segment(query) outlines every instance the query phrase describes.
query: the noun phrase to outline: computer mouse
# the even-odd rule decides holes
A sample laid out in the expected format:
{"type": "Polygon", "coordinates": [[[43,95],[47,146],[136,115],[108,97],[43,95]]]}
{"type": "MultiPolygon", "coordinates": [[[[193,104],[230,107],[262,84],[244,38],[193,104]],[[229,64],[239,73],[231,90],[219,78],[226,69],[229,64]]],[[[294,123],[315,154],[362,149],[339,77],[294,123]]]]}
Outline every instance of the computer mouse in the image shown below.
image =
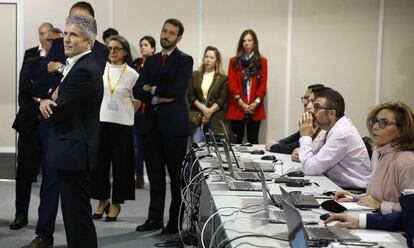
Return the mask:
{"type": "Polygon", "coordinates": [[[328,196],[334,196],[336,191],[332,190],[330,191],[325,191],[324,190],[323,195],[328,196]]]}
{"type": "Polygon", "coordinates": [[[320,215],[320,219],[324,221],[326,220],[331,216],[333,215],[329,213],[325,213],[325,214],[320,215]]]}
{"type": "Polygon", "coordinates": [[[286,174],[286,175],[290,177],[304,177],[305,175],[303,171],[293,171],[286,174]]]}
{"type": "Polygon", "coordinates": [[[254,150],[250,152],[252,153],[250,154],[257,155],[261,155],[265,154],[265,151],[263,150],[254,150]]]}
{"type": "Polygon", "coordinates": [[[243,144],[240,145],[242,146],[250,147],[254,146],[250,143],[245,143],[243,144]]]}
{"type": "Polygon", "coordinates": [[[264,155],[266,156],[262,156],[261,159],[263,160],[267,160],[274,161],[278,159],[273,155],[264,155]]]}

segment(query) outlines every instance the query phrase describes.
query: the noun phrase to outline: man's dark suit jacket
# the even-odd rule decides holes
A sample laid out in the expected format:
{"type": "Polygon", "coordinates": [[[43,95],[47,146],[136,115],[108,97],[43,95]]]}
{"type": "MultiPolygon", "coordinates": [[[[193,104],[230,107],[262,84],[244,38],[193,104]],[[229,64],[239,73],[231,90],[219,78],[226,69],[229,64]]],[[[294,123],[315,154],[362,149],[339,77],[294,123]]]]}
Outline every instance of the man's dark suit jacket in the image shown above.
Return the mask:
{"type": "Polygon", "coordinates": [[[51,118],[53,125],[49,134],[47,158],[46,159],[47,163],[57,166],[57,170],[74,171],[86,171],[94,169],[97,164],[98,136],[99,136],[99,117],[100,107],[103,95],[103,84],[102,75],[93,55],[89,53],[80,58],[74,65],[59,86],[59,92],[55,107],[51,118]]]}
{"type": "Polygon", "coordinates": [[[402,210],[401,212],[394,212],[386,214],[367,214],[366,218],[366,229],[373,229],[393,231],[405,231],[407,243],[408,247],[413,247],[414,231],[414,194],[402,196],[399,199],[402,210]]]}
{"type": "Polygon", "coordinates": [[[291,154],[292,153],[294,149],[298,148],[300,145],[299,140],[301,136],[299,131],[298,131],[293,134],[283,139],[279,140],[279,142],[278,143],[271,146],[270,148],[270,152],[287,154],[291,154]]]}
{"type": "Polygon", "coordinates": [[[25,62],[28,58],[36,57],[39,57],[40,55],[39,46],[37,46],[26,50],[24,55],[23,62],[24,64],[25,62]]]}
{"type": "Polygon", "coordinates": [[[23,64],[20,74],[19,81],[19,92],[18,97],[19,109],[12,127],[18,132],[22,135],[26,134],[30,134],[39,114],[38,105],[32,97],[39,95],[39,89],[36,78],[41,64],[41,56],[28,57],[23,64]]]}
{"type": "Polygon", "coordinates": [[[186,102],[186,94],[188,83],[192,73],[193,60],[192,57],[182,52],[177,48],[170,54],[163,68],[161,65],[161,52],[147,58],[144,68],[134,88],[134,97],[145,102],[145,108],[142,126],[142,135],[150,134],[152,126],[153,111],[157,112],[158,123],[161,133],[168,137],[181,137],[190,135],[190,125],[188,115],[188,108],[186,102]],[[146,84],[150,84],[157,87],[155,93],[156,97],[170,98],[174,98],[174,101],[170,103],[162,103],[155,105],[151,105],[151,101],[152,97],[151,93],[143,91],[142,88],[146,84]]]}
{"type": "MultiPolygon", "coordinates": [[[[46,58],[46,64],[51,61],[56,61],[65,64],[67,56],[64,53],[64,43],[63,38],[58,38],[53,40],[51,48],[46,58]]],[[[99,42],[100,41],[95,40],[94,45],[92,50],[92,54],[94,57],[102,75],[103,75],[108,57],[109,52],[106,46],[99,42]]],[[[53,90],[56,88],[60,81],[55,79],[54,81],[49,81],[49,87],[53,90]]]]}

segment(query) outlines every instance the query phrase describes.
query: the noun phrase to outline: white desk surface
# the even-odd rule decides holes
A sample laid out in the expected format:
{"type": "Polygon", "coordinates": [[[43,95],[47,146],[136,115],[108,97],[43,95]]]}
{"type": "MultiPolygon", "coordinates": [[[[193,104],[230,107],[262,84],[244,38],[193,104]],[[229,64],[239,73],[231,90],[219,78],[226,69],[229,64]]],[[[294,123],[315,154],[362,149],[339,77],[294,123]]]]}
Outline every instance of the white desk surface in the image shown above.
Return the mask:
{"type": "MultiPolygon", "coordinates": [[[[275,237],[279,233],[287,232],[287,228],[286,224],[274,224],[265,219],[263,208],[262,192],[236,191],[229,191],[224,182],[213,182],[207,179],[207,186],[213,202],[215,210],[220,212],[218,215],[223,226],[219,227],[224,229],[225,233],[228,238],[232,238],[249,234],[264,234],[275,237]],[[246,213],[238,212],[237,209],[244,209],[249,206],[245,211],[256,211],[253,213],[246,213]]],[[[405,247],[405,239],[401,234],[382,231],[357,229],[359,230],[352,230],[353,233],[360,236],[364,241],[377,241],[386,247],[405,247]]],[[[316,182],[319,186],[313,183],[309,186],[296,188],[294,187],[288,187],[284,184],[280,184],[283,187],[288,191],[294,191],[299,190],[306,193],[321,194],[326,190],[336,190],[341,189],[330,180],[324,176],[305,176],[312,182],[316,182]]],[[[232,242],[232,247],[256,247],[260,246],[271,247],[289,247],[288,242],[280,241],[264,238],[248,237],[232,242]]],[[[284,170],[291,167],[300,168],[300,163],[292,162],[290,155],[282,154],[272,154],[283,161],[284,170]]],[[[279,184],[267,182],[271,194],[280,194],[279,184]]],[[[245,153],[236,153],[242,159],[259,159],[264,155],[253,155],[245,153]]],[[[205,168],[210,166],[210,162],[200,161],[201,167],[205,168]]],[[[327,211],[322,208],[311,210],[316,213],[326,213],[327,211]]],[[[361,211],[348,211],[348,214],[357,216],[361,211]]],[[[215,240],[211,240],[213,247],[218,245],[219,241],[215,240]]],[[[221,233],[222,229],[217,232],[216,238],[221,235],[221,241],[223,236],[221,233]]],[[[251,150],[258,149],[261,146],[254,146],[251,150]]],[[[324,225],[321,220],[319,225],[324,225]]],[[[317,199],[321,202],[325,200],[317,199]]]]}

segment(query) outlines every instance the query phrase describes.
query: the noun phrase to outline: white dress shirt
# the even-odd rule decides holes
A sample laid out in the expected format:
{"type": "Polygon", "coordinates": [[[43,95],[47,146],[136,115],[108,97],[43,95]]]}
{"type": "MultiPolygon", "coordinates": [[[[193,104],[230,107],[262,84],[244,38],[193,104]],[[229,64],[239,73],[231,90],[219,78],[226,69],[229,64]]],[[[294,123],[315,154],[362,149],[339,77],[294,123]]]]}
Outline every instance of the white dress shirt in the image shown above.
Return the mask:
{"type": "Polygon", "coordinates": [[[369,156],[366,148],[357,130],[349,119],[344,116],[338,120],[327,134],[322,142],[320,147],[316,150],[312,148],[312,138],[308,136],[304,136],[300,138],[300,147],[299,156],[303,170],[306,175],[319,175],[324,174],[335,183],[342,187],[353,187],[366,188],[372,172],[369,156]]]}

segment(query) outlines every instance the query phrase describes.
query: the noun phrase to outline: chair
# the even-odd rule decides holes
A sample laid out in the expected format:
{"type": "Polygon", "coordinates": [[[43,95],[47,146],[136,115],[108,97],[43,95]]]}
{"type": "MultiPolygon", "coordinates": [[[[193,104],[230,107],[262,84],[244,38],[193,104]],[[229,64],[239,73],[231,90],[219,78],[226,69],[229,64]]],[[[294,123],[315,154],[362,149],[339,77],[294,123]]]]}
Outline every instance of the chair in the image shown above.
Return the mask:
{"type": "Polygon", "coordinates": [[[372,157],[373,150],[372,147],[372,139],[370,137],[366,136],[365,136],[363,137],[362,138],[362,139],[365,145],[369,155],[370,160],[372,157]]]}

